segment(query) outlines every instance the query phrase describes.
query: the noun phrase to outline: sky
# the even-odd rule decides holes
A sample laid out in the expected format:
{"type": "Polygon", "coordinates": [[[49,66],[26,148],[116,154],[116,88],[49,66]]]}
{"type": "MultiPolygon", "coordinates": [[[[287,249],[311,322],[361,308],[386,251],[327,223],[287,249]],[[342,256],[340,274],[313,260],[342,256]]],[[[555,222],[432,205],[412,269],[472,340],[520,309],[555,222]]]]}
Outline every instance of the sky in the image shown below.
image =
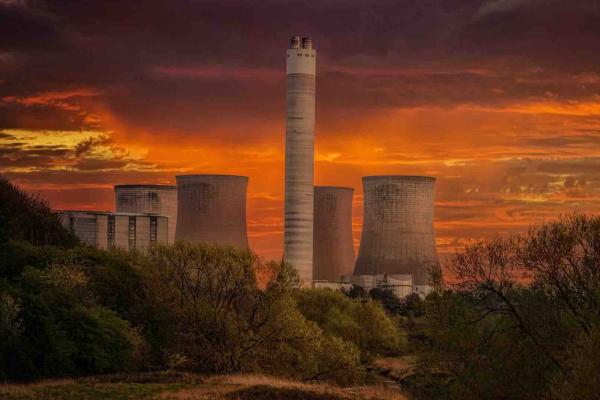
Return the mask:
{"type": "Polygon", "coordinates": [[[328,0],[310,1],[238,0],[52,1],[0,0],[0,172],[29,192],[38,194],[56,209],[114,210],[113,184],[130,183],[174,184],[176,175],[196,172],[249,175],[248,228],[251,248],[268,259],[282,256],[285,109],[285,52],[292,34],[311,36],[318,52],[315,184],[349,186],[355,188],[353,222],[355,246],[359,244],[362,219],[362,176],[384,174],[436,176],[435,224],[439,254],[449,254],[473,240],[526,231],[527,227],[575,211],[597,214],[600,204],[600,2],[580,0],[328,0]]]}

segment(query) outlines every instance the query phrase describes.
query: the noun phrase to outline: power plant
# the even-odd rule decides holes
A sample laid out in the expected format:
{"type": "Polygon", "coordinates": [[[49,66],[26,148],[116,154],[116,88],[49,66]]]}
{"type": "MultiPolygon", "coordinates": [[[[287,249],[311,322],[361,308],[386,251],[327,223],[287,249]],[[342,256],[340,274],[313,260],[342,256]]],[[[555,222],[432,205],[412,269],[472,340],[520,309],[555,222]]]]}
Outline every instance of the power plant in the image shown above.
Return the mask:
{"type": "Polygon", "coordinates": [[[169,219],[164,216],[149,214],[100,212],[96,211],[58,211],[63,226],[69,229],[83,241],[89,245],[103,249],[118,248],[131,251],[135,250],[143,253],[159,244],[167,244],[169,219]]]}
{"type": "Polygon", "coordinates": [[[287,51],[286,74],[286,94],[287,104],[286,127],[285,169],[284,240],[284,260],[296,267],[304,284],[310,284],[313,279],[313,200],[314,154],[315,100],[316,52],[311,39],[306,37],[293,36],[287,51]]]}
{"type": "Polygon", "coordinates": [[[169,218],[168,243],[173,243],[175,239],[175,232],[177,216],[177,190],[176,186],[162,185],[127,184],[125,185],[114,185],[116,213],[147,213],[163,215],[169,218]]]}
{"type": "Polygon", "coordinates": [[[328,186],[315,186],[314,191],[314,228],[313,277],[314,281],[324,281],[335,282],[351,276],[354,268],[355,258],[352,231],[352,212],[353,188],[328,186]]]}
{"type": "MultiPolygon", "coordinates": [[[[354,285],[369,290],[375,288],[390,290],[400,297],[412,292],[424,296],[431,289],[428,285],[428,269],[438,263],[433,222],[435,181],[433,177],[396,175],[363,177],[364,215],[359,252],[355,262],[352,229],[352,212],[353,188],[332,186],[314,186],[315,101],[316,55],[312,39],[293,35],[286,53],[286,102],[284,229],[283,259],[296,268],[303,285],[346,290],[354,285]]],[[[76,211],[62,213],[63,223],[87,243],[103,248],[118,247],[143,251],[157,244],[180,240],[192,243],[209,243],[249,249],[246,218],[247,176],[197,174],[176,176],[177,186],[131,184],[114,186],[116,213],[76,211]]]]}
{"type": "Polygon", "coordinates": [[[414,286],[428,285],[427,273],[430,267],[437,263],[437,256],[433,223],[435,178],[420,176],[369,176],[363,178],[364,200],[364,217],[360,248],[354,275],[405,274],[412,274],[414,286]]]}
{"type": "Polygon", "coordinates": [[[196,175],[181,175],[176,177],[177,185],[177,199],[178,205],[177,216],[176,239],[194,243],[202,242],[223,245],[228,245],[240,248],[248,248],[248,243],[246,219],[246,197],[248,182],[248,176],[198,174],[196,175]]]}

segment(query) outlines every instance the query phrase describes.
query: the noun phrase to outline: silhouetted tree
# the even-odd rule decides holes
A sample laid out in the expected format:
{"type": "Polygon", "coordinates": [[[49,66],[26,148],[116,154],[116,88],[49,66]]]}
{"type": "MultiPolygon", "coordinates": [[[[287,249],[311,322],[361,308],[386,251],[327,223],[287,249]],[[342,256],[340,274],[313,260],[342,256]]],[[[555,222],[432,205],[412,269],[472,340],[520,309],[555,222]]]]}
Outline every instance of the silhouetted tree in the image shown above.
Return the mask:
{"type": "Polygon", "coordinates": [[[4,243],[10,240],[23,240],[35,245],[73,246],[77,243],[77,239],[61,225],[58,215],[50,210],[46,203],[37,197],[29,195],[10,183],[5,177],[0,177],[0,243],[4,243]]]}

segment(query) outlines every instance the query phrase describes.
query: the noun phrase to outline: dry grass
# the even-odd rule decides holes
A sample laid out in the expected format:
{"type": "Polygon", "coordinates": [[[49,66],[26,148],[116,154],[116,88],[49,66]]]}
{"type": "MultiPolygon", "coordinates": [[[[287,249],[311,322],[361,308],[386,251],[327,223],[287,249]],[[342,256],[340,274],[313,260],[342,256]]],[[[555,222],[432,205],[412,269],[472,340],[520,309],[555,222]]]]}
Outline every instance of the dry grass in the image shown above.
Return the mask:
{"type": "Polygon", "coordinates": [[[310,384],[263,375],[223,375],[204,378],[191,374],[154,373],[150,374],[117,375],[102,376],[77,380],[52,380],[23,385],[0,385],[0,400],[20,400],[24,399],[55,400],[78,399],[86,400],[107,399],[128,399],[132,400],[145,399],[186,400],[407,400],[398,391],[373,386],[345,388],[323,384],[310,384]]]}
{"type": "Polygon", "coordinates": [[[262,375],[225,375],[223,376],[214,376],[207,379],[202,387],[198,387],[182,390],[176,393],[163,393],[160,398],[172,400],[215,400],[219,399],[238,400],[255,399],[259,400],[266,399],[277,399],[286,400],[291,399],[324,400],[406,400],[406,398],[397,391],[375,386],[344,388],[323,384],[308,384],[297,381],[262,375]]]}
{"type": "Polygon", "coordinates": [[[21,396],[33,396],[38,389],[47,387],[56,386],[62,386],[72,384],[75,382],[71,379],[62,379],[60,380],[44,380],[32,383],[24,384],[0,384],[0,396],[12,395],[21,396]]]}
{"type": "Polygon", "coordinates": [[[384,376],[391,380],[400,381],[404,379],[408,376],[414,373],[416,361],[414,357],[410,356],[403,356],[405,357],[382,358],[378,359],[373,362],[372,367],[377,371],[379,375],[384,376]]]}

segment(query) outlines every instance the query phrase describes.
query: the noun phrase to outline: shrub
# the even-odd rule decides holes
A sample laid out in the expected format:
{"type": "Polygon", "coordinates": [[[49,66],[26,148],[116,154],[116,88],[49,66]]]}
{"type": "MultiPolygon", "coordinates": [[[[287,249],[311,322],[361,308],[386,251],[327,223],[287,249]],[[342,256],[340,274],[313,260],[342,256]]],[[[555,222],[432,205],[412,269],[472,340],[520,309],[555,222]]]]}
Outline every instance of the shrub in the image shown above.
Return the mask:
{"type": "Polygon", "coordinates": [[[299,311],[292,293],[298,282],[295,270],[286,264],[261,265],[260,259],[249,251],[217,246],[178,243],[170,247],[160,247],[152,251],[144,265],[147,297],[170,312],[175,325],[176,339],[167,351],[179,361],[178,367],[207,373],[264,372],[304,379],[333,379],[342,382],[354,381],[359,377],[358,354],[350,344],[323,332],[317,324],[307,321],[299,311]],[[255,276],[256,269],[271,269],[274,278],[263,290],[258,287],[255,276]]]}
{"type": "Polygon", "coordinates": [[[378,302],[370,301],[363,301],[350,298],[339,292],[326,289],[303,289],[296,292],[299,309],[306,318],[313,321],[327,333],[341,338],[355,345],[360,349],[363,360],[368,360],[377,355],[394,355],[398,353],[405,341],[405,336],[394,321],[387,315],[382,307],[378,302]]]}

